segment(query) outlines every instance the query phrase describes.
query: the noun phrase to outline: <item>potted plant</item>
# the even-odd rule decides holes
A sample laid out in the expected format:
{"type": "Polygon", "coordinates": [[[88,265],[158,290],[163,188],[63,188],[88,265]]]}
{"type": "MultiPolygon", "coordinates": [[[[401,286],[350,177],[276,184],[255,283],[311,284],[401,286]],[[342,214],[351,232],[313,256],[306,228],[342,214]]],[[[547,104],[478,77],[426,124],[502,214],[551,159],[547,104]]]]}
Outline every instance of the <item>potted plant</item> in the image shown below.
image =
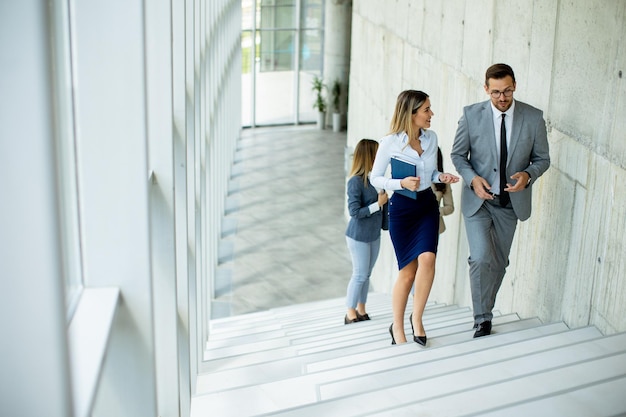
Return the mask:
{"type": "Polygon", "coordinates": [[[317,124],[320,129],[324,129],[325,122],[326,106],[326,101],[325,103],[323,92],[326,87],[321,77],[315,76],[312,82],[312,89],[316,95],[313,107],[318,110],[318,117],[317,124]]]}
{"type": "Polygon", "coordinates": [[[333,83],[331,90],[333,110],[332,121],[333,131],[338,133],[341,129],[341,118],[340,107],[341,85],[339,79],[336,79],[333,83]]]}

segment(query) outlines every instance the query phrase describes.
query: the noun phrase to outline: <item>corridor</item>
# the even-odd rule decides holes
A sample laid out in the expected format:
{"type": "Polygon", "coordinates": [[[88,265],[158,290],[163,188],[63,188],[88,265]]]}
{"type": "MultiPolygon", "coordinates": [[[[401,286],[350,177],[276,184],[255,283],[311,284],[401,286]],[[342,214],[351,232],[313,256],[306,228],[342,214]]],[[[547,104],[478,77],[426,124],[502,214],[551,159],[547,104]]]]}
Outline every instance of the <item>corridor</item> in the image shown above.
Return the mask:
{"type": "Polygon", "coordinates": [[[229,184],[229,194],[226,203],[223,238],[220,244],[220,259],[216,281],[216,298],[212,304],[212,317],[216,318],[259,311],[281,306],[335,298],[344,296],[351,271],[351,263],[344,239],[346,223],[345,210],[345,132],[334,133],[330,130],[319,130],[314,125],[248,129],[243,130],[238,143],[229,184]]]}

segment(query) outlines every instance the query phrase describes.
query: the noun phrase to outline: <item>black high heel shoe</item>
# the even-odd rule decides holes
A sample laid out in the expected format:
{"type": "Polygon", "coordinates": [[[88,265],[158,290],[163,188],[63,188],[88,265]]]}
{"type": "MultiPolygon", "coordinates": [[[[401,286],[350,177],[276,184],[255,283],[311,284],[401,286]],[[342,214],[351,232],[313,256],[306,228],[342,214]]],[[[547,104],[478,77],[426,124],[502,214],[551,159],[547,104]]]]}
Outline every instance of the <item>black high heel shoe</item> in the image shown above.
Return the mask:
{"type": "Polygon", "coordinates": [[[395,339],[393,333],[393,323],[392,323],[389,328],[389,331],[391,335],[392,341],[392,343],[390,344],[394,345],[396,344],[395,339]]]}
{"type": "Polygon", "coordinates": [[[422,336],[415,336],[414,328],[412,320],[412,312],[410,316],[410,321],[412,329],[413,338],[414,342],[415,342],[425,347],[427,342],[427,337],[426,335],[422,336]]]}

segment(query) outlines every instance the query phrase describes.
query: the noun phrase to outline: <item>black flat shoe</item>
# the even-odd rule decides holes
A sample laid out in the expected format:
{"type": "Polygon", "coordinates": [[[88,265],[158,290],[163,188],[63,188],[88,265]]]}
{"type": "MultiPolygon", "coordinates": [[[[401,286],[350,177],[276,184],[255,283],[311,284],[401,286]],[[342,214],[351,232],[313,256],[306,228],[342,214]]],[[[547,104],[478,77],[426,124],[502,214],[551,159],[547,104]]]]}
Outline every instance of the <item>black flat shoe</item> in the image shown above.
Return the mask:
{"type": "Polygon", "coordinates": [[[390,344],[394,345],[396,344],[395,339],[393,333],[393,323],[392,323],[389,328],[389,331],[391,335],[392,341],[392,343],[390,344]]]}
{"type": "Polygon", "coordinates": [[[359,320],[358,318],[350,319],[349,319],[347,315],[346,315],[344,319],[344,323],[345,325],[358,322],[359,320]]]}
{"type": "Polygon", "coordinates": [[[412,329],[413,337],[414,342],[415,342],[421,345],[422,346],[426,346],[427,341],[427,337],[426,335],[422,336],[415,336],[414,331],[414,327],[412,321],[412,312],[410,316],[410,321],[412,329]]]}
{"type": "Polygon", "coordinates": [[[363,315],[362,315],[357,312],[357,318],[360,322],[361,321],[371,320],[367,313],[363,315]]]}

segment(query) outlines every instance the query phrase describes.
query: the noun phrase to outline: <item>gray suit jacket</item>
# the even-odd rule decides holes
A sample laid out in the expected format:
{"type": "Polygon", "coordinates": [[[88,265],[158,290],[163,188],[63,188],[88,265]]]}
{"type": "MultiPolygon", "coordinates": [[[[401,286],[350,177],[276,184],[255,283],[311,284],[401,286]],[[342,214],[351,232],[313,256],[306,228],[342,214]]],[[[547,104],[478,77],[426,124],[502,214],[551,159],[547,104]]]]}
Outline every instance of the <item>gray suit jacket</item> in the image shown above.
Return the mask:
{"type": "MultiPolygon", "coordinates": [[[[463,114],[459,122],[451,154],[452,162],[464,181],[461,205],[464,216],[472,216],[481,206],[483,202],[470,187],[472,179],[477,175],[487,179],[499,166],[493,120],[493,111],[489,100],[467,106],[463,110],[463,114]]],[[[532,185],[549,167],[550,161],[546,127],[542,111],[522,102],[515,100],[515,106],[511,138],[509,146],[506,172],[507,178],[517,172],[527,171],[532,178],[530,186],[520,192],[510,193],[510,199],[516,216],[523,221],[530,217],[532,202],[532,185]]]]}

